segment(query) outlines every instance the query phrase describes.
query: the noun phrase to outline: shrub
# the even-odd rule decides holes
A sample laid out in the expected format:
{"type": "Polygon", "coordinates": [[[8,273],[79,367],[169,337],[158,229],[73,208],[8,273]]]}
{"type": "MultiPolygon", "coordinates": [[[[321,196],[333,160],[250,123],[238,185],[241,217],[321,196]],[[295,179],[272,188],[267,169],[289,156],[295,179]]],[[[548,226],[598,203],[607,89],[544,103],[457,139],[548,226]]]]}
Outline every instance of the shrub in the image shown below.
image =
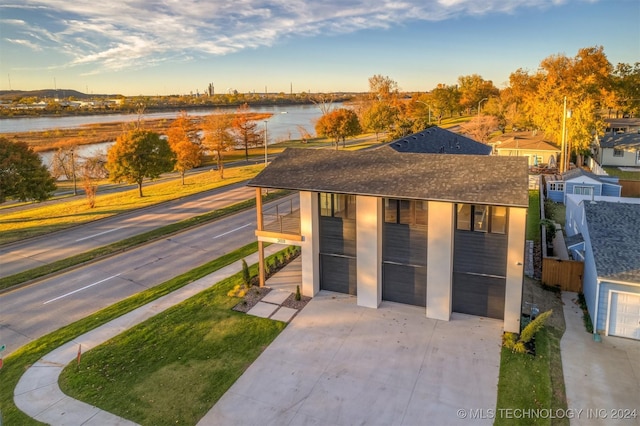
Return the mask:
{"type": "Polygon", "coordinates": [[[298,284],[296,287],[295,299],[296,301],[300,301],[301,300],[301,296],[300,287],[298,284]]]}
{"type": "Polygon", "coordinates": [[[514,333],[504,333],[503,338],[503,346],[517,353],[527,353],[527,346],[533,339],[539,330],[540,331],[544,326],[546,321],[551,315],[553,311],[549,310],[541,314],[527,325],[522,331],[519,337],[514,333]]]}
{"type": "Polygon", "coordinates": [[[243,281],[246,286],[250,286],[251,284],[251,276],[248,265],[247,264],[245,260],[246,259],[242,259],[242,277],[243,281]]]}

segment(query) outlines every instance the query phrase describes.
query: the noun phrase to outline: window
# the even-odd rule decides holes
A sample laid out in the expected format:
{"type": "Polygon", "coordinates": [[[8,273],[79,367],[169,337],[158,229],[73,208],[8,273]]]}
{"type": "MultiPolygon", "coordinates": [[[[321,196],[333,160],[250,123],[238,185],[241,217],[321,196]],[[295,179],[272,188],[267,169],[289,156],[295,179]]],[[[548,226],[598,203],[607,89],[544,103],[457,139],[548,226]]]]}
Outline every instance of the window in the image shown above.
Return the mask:
{"type": "Polygon", "coordinates": [[[554,191],[558,191],[563,192],[564,190],[564,182],[553,182],[549,183],[549,190],[554,191]]]}
{"type": "Polygon", "coordinates": [[[591,186],[574,186],[573,191],[574,194],[582,195],[586,195],[589,196],[593,194],[593,187],[591,186]]]}
{"type": "Polygon", "coordinates": [[[412,225],[420,225],[425,226],[427,225],[428,217],[427,212],[428,202],[423,200],[410,200],[384,199],[384,219],[386,223],[390,223],[412,225]]]}
{"type": "Polygon", "coordinates": [[[637,150],[636,153],[636,164],[640,164],[640,150],[637,150]]]}
{"type": "Polygon", "coordinates": [[[319,193],[320,213],[321,216],[332,217],[336,217],[348,219],[355,219],[356,199],[354,195],[323,193],[319,193]]]}
{"type": "Polygon", "coordinates": [[[624,150],[620,149],[615,149],[614,147],[613,152],[613,156],[616,157],[623,157],[624,155],[624,150]]]}
{"type": "Polygon", "coordinates": [[[507,229],[507,208],[503,206],[472,205],[468,204],[457,204],[456,227],[459,230],[505,234],[507,229]]]}

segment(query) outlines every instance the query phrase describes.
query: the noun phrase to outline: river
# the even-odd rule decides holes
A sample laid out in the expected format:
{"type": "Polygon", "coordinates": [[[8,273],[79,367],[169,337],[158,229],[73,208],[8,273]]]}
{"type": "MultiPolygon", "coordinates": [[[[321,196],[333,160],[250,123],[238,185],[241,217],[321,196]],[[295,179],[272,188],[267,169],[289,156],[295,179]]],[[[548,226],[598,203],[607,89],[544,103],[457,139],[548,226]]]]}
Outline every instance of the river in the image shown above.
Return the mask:
{"type": "MultiPolygon", "coordinates": [[[[301,138],[300,127],[310,134],[315,135],[315,121],[322,115],[320,109],[314,105],[291,105],[289,106],[258,106],[249,108],[251,112],[264,112],[273,114],[266,122],[268,140],[268,144],[274,143],[286,140],[301,138]]],[[[10,118],[0,120],[0,134],[6,133],[38,131],[67,128],[75,128],[94,123],[129,122],[138,120],[138,114],[98,114],[100,115],[78,116],[47,117],[10,118]]],[[[76,153],[80,157],[93,155],[98,152],[105,152],[114,142],[106,142],[104,143],[80,146],[76,149],[76,153]]],[[[174,119],[180,111],[143,114],[143,119],[154,119],[163,118],[174,119]]],[[[189,115],[194,116],[210,115],[221,109],[205,109],[188,111],[189,115]]],[[[44,164],[49,165],[53,154],[49,151],[40,153],[44,164]]],[[[337,102],[333,107],[338,108],[343,105],[337,102]]],[[[259,123],[260,128],[264,128],[265,123],[259,123]]],[[[235,106],[232,110],[236,110],[235,106]]]]}

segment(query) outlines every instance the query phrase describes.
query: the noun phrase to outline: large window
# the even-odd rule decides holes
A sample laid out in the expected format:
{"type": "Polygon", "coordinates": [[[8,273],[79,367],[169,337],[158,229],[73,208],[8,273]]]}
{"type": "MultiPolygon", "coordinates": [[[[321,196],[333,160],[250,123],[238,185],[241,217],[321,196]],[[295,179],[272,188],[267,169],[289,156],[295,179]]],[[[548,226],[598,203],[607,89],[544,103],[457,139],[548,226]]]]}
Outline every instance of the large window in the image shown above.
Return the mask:
{"type": "Polygon", "coordinates": [[[593,194],[593,187],[591,186],[574,186],[573,191],[574,194],[582,195],[586,195],[589,196],[593,194]]]}
{"type": "Polygon", "coordinates": [[[428,218],[427,211],[427,201],[423,200],[410,200],[388,199],[384,199],[384,217],[386,223],[390,223],[412,225],[421,225],[426,226],[428,218]]]}
{"type": "Polygon", "coordinates": [[[320,193],[320,216],[337,217],[347,219],[355,219],[356,213],[356,197],[352,195],[325,193],[320,193]]]}
{"type": "Polygon", "coordinates": [[[507,208],[502,206],[470,205],[472,204],[457,204],[456,224],[458,230],[462,230],[480,232],[488,232],[492,233],[505,234],[507,229],[507,208]]]}

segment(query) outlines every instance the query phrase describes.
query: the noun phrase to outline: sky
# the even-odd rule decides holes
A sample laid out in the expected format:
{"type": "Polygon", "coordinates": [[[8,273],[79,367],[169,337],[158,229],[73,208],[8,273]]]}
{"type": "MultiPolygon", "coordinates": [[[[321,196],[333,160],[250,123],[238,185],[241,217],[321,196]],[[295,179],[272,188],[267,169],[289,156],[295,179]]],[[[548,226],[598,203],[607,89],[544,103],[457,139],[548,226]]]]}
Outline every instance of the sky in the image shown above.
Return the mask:
{"type": "Polygon", "coordinates": [[[209,83],[213,83],[216,93],[237,92],[367,92],[369,77],[379,74],[393,79],[402,91],[430,91],[439,84],[456,84],[459,76],[477,74],[502,89],[508,85],[509,75],[520,68],[535,73],[542,59],[559,53],[573,58],[582,47],[602,46],[611,64],[640,62],[640,0],[206,0],[4,0],[0,5],[0,90],[72,89],[91,94],[156,95],[203,93],[209,83]]]}

